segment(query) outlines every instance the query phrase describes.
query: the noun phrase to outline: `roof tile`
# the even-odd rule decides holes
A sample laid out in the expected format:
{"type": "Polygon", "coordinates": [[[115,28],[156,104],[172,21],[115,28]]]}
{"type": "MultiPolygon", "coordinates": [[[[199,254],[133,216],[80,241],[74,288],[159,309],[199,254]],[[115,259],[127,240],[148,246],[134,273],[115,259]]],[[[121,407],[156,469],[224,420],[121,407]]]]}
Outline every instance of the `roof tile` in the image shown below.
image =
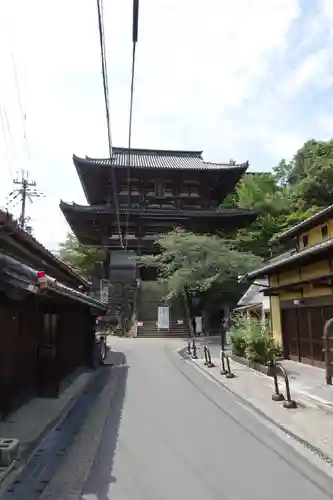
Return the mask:
{"type": "Polygon", "coordinates": [[[286,252],[267,262],[260,268],[250,272],[246,275],[248,279],[253,279],[265,276],[269,276],[279,271],[287,266],[294,264],[297,266],[302,264],[306,259],[315,255],[319,255],[333,248],[333,238],[329,238],[329,239],[314,245],[305,248],[299,251],[290,252],[286,252]]]}
{"type": "Polygon", "coordinates": [[[83,159],[73,156],[74,161],[88,164],[92,164],[110,166],[111,164],[116,167],[128,167],[128,165],[138,168],[155,168],[178,169],[214,170],[225,169],[235,169],[240,168],[246,170],[249,166],[248,161],[237,165],[235,162],[223,163],[204,162],[202,156],[202,151],[177,151],[159,150],[137,149],[131,149],[130,155],[127,148],[113,148],[112,163],[109,158],[98,159],[87,157],[83,159]]]}

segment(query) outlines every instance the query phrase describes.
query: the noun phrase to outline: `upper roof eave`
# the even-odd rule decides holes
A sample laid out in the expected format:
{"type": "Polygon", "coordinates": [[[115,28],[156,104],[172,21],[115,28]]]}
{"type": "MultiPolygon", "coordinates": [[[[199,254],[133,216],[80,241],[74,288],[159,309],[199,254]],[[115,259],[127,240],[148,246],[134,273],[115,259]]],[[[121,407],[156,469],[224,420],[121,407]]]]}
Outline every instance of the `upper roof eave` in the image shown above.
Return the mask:
{"type": "MultiPolygon", "coordinates": [[[[247,161],[240,163],[223,163],[207,162],[202,159],[202,151],[171,151],[159,150],[157,156],[174,158],[178,158],[183,160],[187,158],[197,160],[197,164],[192,166],[166,166],[130,165],[131,168],[148,169],[170,169],[174,171],[198,171],[202,170],[209,171],[235,171],[240,170],[245,173],[249,166],[249,162],[247,161]]],[[[84,158],[79,157],[73,153],[73,161],[78,171],[81,165],[94,167],[98,166],[103,167],[109,167],[112,165],[117,168],[128,168],[127,162],[124,164],[118,165],[115,161],[111,163],[109,158],[92,158],[87,156],[84,158]]],[[[148,155],[153,156],[153,150],[131,150],[131,155],[139,154],[146,155],[145,151],[149,151],[148,155]]],[[[116,151],[122,148],[114,148],[115,153],[116,151]]]]}
{"type": "Polygon", "coordinates": [[[287,241],[297,236],[305,231],[309,230],[318,224],[324,222],[330,218],[330,216],[333,216],[333,205],[330,205],[308,218],[302,221],[288,229],[272,237],[270,241],[274,242],[278,241],[282,243],[287,241]]]}
{"type": "MultiPolygon", "coordinates": [[[[162,149],[140,148],[131,148],[130,153],[133,154],[152,154],[150,155],[156,154],[163,155],[190,156],[195,157],[202,158],[203,150],[176,150],[162,149]]],[[[113,147],[112,149],[113,153],[128,154],[129,147],[113,147]]],[[[86,155],[85,158],[88,160],[99,160],[96,158],[90,157],[86,155]]],[[[105,160],[109,160],[108,156],[105,160]]]]}
{"type": "Polygon", "coordinates": [[[34,237],[19,227],[10,214],[0,210],[0,226],[7,226],[11,231],[11,236],[15,238],[17,237],[23,244],[26,244],[42,255],[45,261],[49,261],[49,265],[52,265],[60,271],[67,273],[82,286],[89,288],[91,283],[84,277],[77,272],[77,271],[57,257],[44,246],[34,237]]]}
{"type": "Polygon", "coordinates": [[[298,252],[292,253],[288,256],[284,257],[279,260],[275,260],[272,262],[268,262],[262,267],[247,274],[245,278],[253,279],[270,276],[275,274],[284,268],[288,267],[292,264],[295,264],[295,266],[301,265],[302,261],[308,258],[325,252],[333,248],[333,238],[329,239],[312,246],[306,248],[298,252]]]}

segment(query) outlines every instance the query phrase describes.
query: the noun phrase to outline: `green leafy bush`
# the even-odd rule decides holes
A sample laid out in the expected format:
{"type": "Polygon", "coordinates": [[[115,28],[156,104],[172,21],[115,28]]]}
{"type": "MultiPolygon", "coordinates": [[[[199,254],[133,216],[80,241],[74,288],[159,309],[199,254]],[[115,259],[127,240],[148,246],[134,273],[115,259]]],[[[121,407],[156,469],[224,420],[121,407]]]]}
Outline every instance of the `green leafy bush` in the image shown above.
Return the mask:
{"type": "Polygon", "coordinates": [[[247,346],[247,326],[246,319],[241,315],[234,315],[231,321],[230,329],[231,333],[232,353],[237,356],[241,357],[245,357],[245,354],[247,346]]]}
{"type": "Polygon", "coordinates": [[[232,353],[236,356],[243,357],[245,357],[245,354],[247,346],[246,336],[245,333],[241,332],[235,332],[231,334],[232,349],[232,353]]]}
{"type": "Polygon", "coordinates": [[[268,322],[262,323],[258,318],[248,317],[239,314],[232,319],[231,328],[231,333],[232,351],[234,355],[244,357],[250,361],[262,364],[265,364],[273,359],[281,356],[282,352],[282,348],[275,340],[272,336],[268,322]]]}
{"type": "Polygon", "coordinates": [[[266,358],[267,356],[267,339],[268,341],[267,334],[260,327],[260,325],[254,325],[250,331],[247,336],[246,358],[251,362],[264,363],[268,360],[266,358]]]}
{"type": "Polygon", "coordinates": [[[282,345],[276,342],[274,338],[270,335],[269,334],[267,341],[267,353],[266,358],[267,356],[267,361],[272,361],[273,359],[277,359],[283,357],[283,349],[282,345]]]}

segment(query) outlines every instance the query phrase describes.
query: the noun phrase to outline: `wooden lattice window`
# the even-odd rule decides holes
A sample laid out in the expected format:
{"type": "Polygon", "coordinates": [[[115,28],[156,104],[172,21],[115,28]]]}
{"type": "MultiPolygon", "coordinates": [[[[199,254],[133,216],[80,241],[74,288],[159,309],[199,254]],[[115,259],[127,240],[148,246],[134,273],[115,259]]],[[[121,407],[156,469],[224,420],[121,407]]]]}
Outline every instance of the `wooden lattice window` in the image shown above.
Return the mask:
{"type": "Polygon", "coordinates": [[[306,235],[303,235],[302,239],[303,247],[307,247],[309,244],[309,238],[308,234],[304,234],[306,235]]]}

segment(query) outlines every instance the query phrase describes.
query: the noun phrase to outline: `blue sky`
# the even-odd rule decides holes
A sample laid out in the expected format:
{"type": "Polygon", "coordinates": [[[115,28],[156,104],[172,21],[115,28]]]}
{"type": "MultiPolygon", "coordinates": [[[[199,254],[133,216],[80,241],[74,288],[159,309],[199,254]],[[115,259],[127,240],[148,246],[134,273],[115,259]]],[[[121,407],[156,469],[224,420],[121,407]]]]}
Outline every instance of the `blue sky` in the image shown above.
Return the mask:
{"type": "MultiPolygon", "coordinates": [[[[252,170],[270,170],[283,157],[290,157],[307,138],[327,139],[333,136],[333,0],[168,0],[141,0],[133,128],[133,146],[178,149],[203,149],[206,161],[250,160],[252,170]]],[[[4,125],[0,122],[0,163],[1,167],[0,206],[4,207],[16,170],[27,167],[46,197],[28,206],[36,237],[53,251],[69,229],[58,207],[60,199],[82,203],[86,202],[72,162],[72,154],[104,157],[108,154],[103,103],[95,0],[60,0],[56,2],[13,0],[0,5],[0,60],[1,64],[0,107],[4,125]],[[23,138],[24,130],[18,95],[22,103],[29,154],[23,138]],[[13,59],[19,84],[19,94],[16,89],[13,59]]],[[[105,0],[105,20],[110,92],[113,144],[123,146],[127,144],[131,49],[131,22],[132,0],[105,0]]],[[[17,207],[9,206],[10,210],[17,212],[17,207]]]]}

